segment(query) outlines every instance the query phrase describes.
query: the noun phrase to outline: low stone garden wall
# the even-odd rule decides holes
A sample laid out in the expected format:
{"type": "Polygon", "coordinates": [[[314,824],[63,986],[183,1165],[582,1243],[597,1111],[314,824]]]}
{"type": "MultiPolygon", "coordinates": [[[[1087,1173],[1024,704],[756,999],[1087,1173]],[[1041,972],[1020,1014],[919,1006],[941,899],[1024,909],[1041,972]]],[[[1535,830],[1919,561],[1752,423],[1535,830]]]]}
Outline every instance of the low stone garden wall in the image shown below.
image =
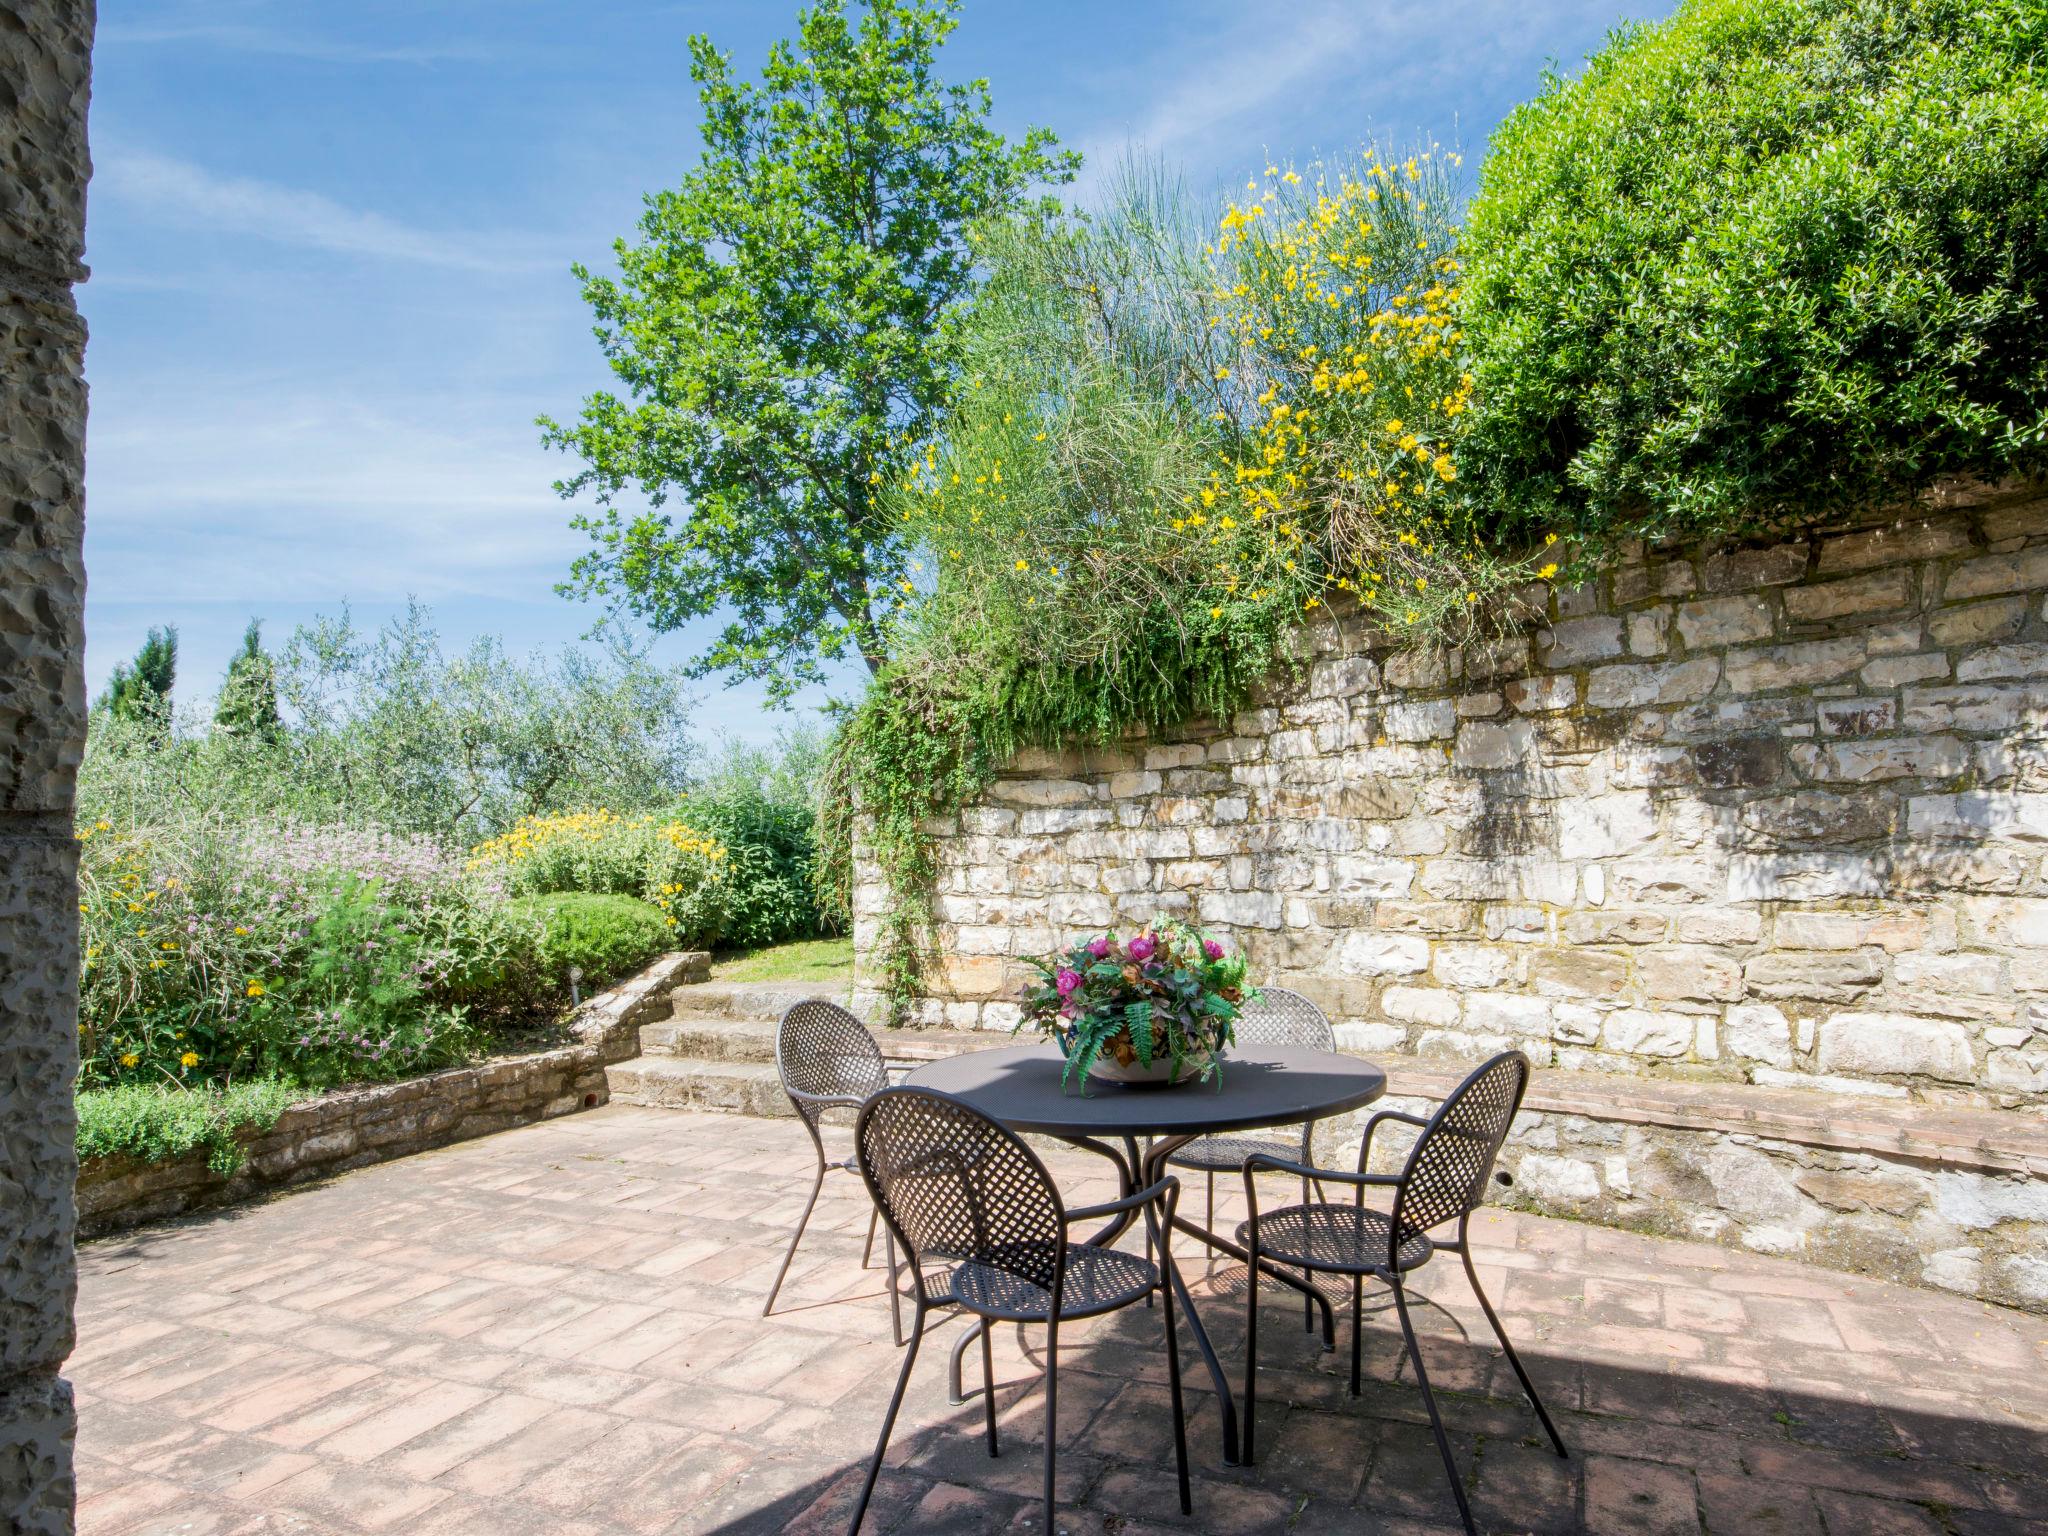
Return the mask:
{"type": "Polygon", "coordinates": [[[604,1067],[638,1054],[638,1027],[670,1015],[669,989],[704,975],[709,955],[693,952],[665,955],[633,978],[583,1004],[568,1026],[575,1043],[542,1052],[501,1058],[392,1083],[328,1093],[289,1108],[269,1130],[244,1137],[242,1165],[230,1176],[211,1170],[203,1150],[161,1164],[102,1158],[82,1165],[77,1190],[81,1236],[91,1237],[195,1209],[247,1199],[257,1194],[604,1103],[609,1098],[604,1067]]]}
{"type": "MultiPolygon", "coordinates": [[[[1631,547],[1588,585],[1541,593],[1542,619],[1499,643],[1419,652],[1341,612],[1301,632],[1302,665],[1235,716],[1089,749],[1021,754],[974,805],[940,824],[933,947],[945,960],[921,1017],[962,1028],[1008,1028],[1028,957],[1090,930],[1182,914],[1243,946],[1259,979],[1305,991],[1329,1012],[1347,1046],[1386,1061],[1399,1086],[1515,1046],[1552,1071],[1606,1084],[1581,1113],[1535,1112],[1518,1135],[1516,1197],[1552,1209],[1861,1265],[2041,1308],[2048,1302],[2048,1166],[2004,1153],[2048,1129],[2048,503],[2039,486],[1953,488],[1912,507],[1739,545],[1631,547]],[[1925,1157],[1865,1112],[1888,1106],[1915,1126],[1982,1114],[1989,1168],[1925,1157]],[[1785,1091],[1811,1106],[1795,1135],[1753,1131],[1742,1106],[1785,1091]],[[1644,1100],[1677,1086],[1706,1095],[1677,1125],[1634,1117],[1630,1083],[1644,1100]],[[1871,1125],[1871,1139],[1837,1146],[1823,1132],[1830,1118],[1871,1125]]],[[[855,948],[868,965],[889,896],[876,866],[857,859],[855,948]]]]}

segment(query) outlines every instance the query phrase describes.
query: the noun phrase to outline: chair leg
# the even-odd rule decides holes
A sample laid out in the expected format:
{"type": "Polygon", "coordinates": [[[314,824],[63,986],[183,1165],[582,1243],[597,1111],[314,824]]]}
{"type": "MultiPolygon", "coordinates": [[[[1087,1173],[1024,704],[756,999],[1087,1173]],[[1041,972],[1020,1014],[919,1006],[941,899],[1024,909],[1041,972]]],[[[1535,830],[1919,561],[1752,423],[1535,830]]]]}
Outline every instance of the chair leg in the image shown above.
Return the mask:
{"type": "Polygon", "coordinates": [[[1528,1398],[1560,1458],[1568,1458],[1568,1453],[1529,1376],[1508,1338],[1498,1317],[1480,1283],[1471,1254],[1468,1236],[1461,1223],[1460,1250],[1469,1282],[1528,1398]]]}
{"type": "Polygon", "coordinates": [[[763,1317],[771,1316],[773,1307],[821,1191],[826,1171],[826,1166],[821,1150],[812,1189],[761,1313],[763,1317]]]}
{"type": "Polygon", "coordinates": [[[1353,1280],[1350,1394],[1354,1397],[1361,1396],[1362,1309],[1363,1275],[1355,1275],[1353,1280]]]}
{"type": "Polygon", "coordinates": [[[889,1439],[907,1387],[925,1329],[925,1307],[919,1302],[905,1360],[884,1418],[874,1454],[867,1471],[861,1492],[854,1508],[849,1528],[849,1536],[858,1536],[887,1447],[889,1439]]]}
{"type": "Polygon", "coordinates": [[[981,1331],[981,1341],[984,1370],[984,1392],[986,1435],[989,1455],[993,1458],[999,1456],[999,1446],[996,1413],[993,1394],[992,1329],[985,1325],[981,1331]]]}
{"type": "Polygon", "coordinates": [[[1247,1313],[1245,1347],[1245,1384],[1240,1442],[1240,1465],[1249,1466],[1255,1463],[1256,1372],[1259,1283],[1258,1249],[1255,1226],[1249,1235],[1247,1274],[1247,1313]]]}
{"type": "Polygon", "coordinates": [[[1044,1371],[1046,1402],[1044,1490],[1045,1515],[1044,1536],[1056,1536],[1054,1483],[1055,1479],[1057,1432],[1057,1343],[1058,1325],[1056,1311],[1048,1318],[1046,1338],[1046,1357],[1044,1371]]]}
{"type": "Polygon", "coordinates": [[[1185,1415],[1171,1284],[1163,1261],[1160,1273],[1160,1289],[1168,1358],[1170,1391],[1177,1463],[1178,1490],[1182,1515],[1190,1515],[1192,1511],[1186,1437],[1185,1415]]]}
{"type": "Polygon", "coordinates": [[[871,1213],[864,1246],[861,1266],[864,1271],[870,1267],[873,1244],[879,1221],[879,1207],[875,1207],[871,1213]]]}
{"type": "MultiPolygon", "coordinates": [[[[1316,1324],[1315,1306],[1312,1298],[1304,1295],[1304,1331],[1314,1333],[1316,1324]]],[[[1304,1176],[1301,1181],[1301,1195],[1303,1206],[1310,1204],[1310,1190],[1308,1178],[1304,1176]]],[[[1303,1281],[1314,1285],[1314,1272],[1304,1268],[1302,1272],[1303,1281]]]]}
{"type": "Polygon", "coordinates": [[[1406,1303],[1404,1287],[1397,1271],[1389,1276],[1408,1353],[1415,1366],[1416,1375],[1429,1415],[1433,1433],[1467,1536],[1478,1536],[1463,1484],[1444,1429],[1406,1303]]]}
{"type": "Polygon", "coordinates": [[[899,1348],[903,1345],[904,1339],[901,1310],[902,1302],[899,1268],[892,1232],[885,1232],[885,1252],[889,1277],[888,1282],[891,1296],[892,1334],[894,1344],[899,1348]]]}

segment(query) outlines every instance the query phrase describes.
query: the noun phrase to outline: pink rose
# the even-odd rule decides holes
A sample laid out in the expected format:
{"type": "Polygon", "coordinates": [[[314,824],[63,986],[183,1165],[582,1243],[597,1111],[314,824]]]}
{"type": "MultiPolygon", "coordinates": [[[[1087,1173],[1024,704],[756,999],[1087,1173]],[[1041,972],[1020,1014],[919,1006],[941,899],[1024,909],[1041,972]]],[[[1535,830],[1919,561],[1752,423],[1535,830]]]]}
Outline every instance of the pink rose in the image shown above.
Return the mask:
{"type": "Polygon", "coordinates": [[[1088,953],[1094,958],[1098,960],[1105,958],[1111,949],[1111,940],[1106,936],[1098,936],[1086,946],[1088,953]]]}
{"type": "Polygon", "coordinates": [[[1081,986],[1083,978],[1080,973],[1071,969],[1063,968],[1056,975],[1056,985],[1059,995],[1064,999],[1081,986]]]}
{"type": "Polygon", "coordinates": [[[1157,949],[1157,940],[1151,933],[1145,932],[1138,935],[1130,941],[1129,952],[1132,959],[1141,963],[1150,959],[1157,949]]]}
{"type": "Polygon", "coordinates": [[[1205,955],[1212,961],[1221,959],[1224,954],[1224,948],[1220,942],[1212,938],[1204,941],[1203,948],[1205,955]]]}

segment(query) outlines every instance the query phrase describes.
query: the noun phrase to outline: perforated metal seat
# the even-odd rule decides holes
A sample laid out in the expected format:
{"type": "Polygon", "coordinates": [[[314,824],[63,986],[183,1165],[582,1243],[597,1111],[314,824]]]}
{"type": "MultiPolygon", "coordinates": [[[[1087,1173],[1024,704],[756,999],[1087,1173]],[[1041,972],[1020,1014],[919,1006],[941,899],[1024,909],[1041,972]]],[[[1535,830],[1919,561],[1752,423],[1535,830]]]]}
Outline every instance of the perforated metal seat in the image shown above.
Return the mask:
{"type": "Polygon", "coordinates": [[[895,1087],[876,1093],[861,1111],[856,1130],[859,1166],[883,1219],[920,1281],[906,1355],[849,1528],[859,1533],[931,1312],[954,1307],[981,1318],[986,1436],[990,1455],[999,1454],[989,1320],[1042,1322],[1046,1328],[1044,1377],[1046,1409],[1044,1489],[1046,1532],[1055,1531],[1053,1495],[1057,1437],[1058,1334],[1062,1321],[1115,1310],[1157,1294],[1161,1297],[1182,1513],[1191,1512],[1183,1406],[1171,1286],[1164,1271],[1179,1185],[1171,1176],[1113,1202],[1068,1211],[1041,1160],[1020,1138],[963,1100],[923,1088],[895,1087]],[[1161,1263],[1067,1238],[1069,1223],[1141,1210],[1161,1263]]]}
{"type": "MultiPolygon", "coordinates": [[[[1391,1216],[1370,1208],[1352,1205],[1312,1204],[1285,1208],[1260,1218],[1257,1236],[1261,1256],[1304,1269],[1351,1274],[1374,1271],[1386,1262],[1390,1250],[1391,1216]]],[[[1408,1271],[1429,1260],[1434,1246],[1428,1237],[1419,1232],[1408,1235],[1398,1256],[1399,1268],[1408,1271]]],[[[1252,1237],[1252,1221],[1241,1223],[1237,1232],[1239,1244],[1249,1247],[1252,1237]]]]}
{"type": "MultiPolygon", "coordinates": [[[[1511,1050],[1489,1060],[1468,1076],[1429,1119],[1392,1109],[1372,1114],[1363,1132],[1356,1173],[1314,1168],[1307,1163],[1263,1156],[1248,1158],[1243,1171],[1250,1217],[1238,1228],[1254,1274],[1262,1259],[1353,1278],[1351,1391],[1359,1393],[1363,1279],[1371,1274],[1389,1286],[1438,1447],[1466,1530],[1477,1536],[1463,1482],[1452,1456],[1409,1314],[1403,1277],[1439,1250],[1459,1252],[1473,1290],[1558,1456],[1568,1454],[1479,1281],[1469,1245],[1469,1216],[1482,1203],[1496,1159],[1526,1090],[1531,1069],[1527,1056],[1511,1050]],[[1271,1170],[1355,1188],[1353,1205],[1304,1203],[1263,1213],[1259,1210],[1255,1173],[1271,1170]],[[1368,1173],[1373,1133],[1389,1119],[1421,1128],[1399,1175],[1368,1173]],[[1392,1210],[1384,1213],[1364,1207],[1364,1192],[1370,1186],[1392,1191],[1392,1210]],[[1430,1235],[1455,1220],[1456,1238],[1430,1235]]],[[[1259,1287],[1249,1286],[1242,1454],[1247,1464],[1255,1457],[1257,1331],[1259,1287]]]]}
{"type": "MultiPolygon", "coordinates": [[[[859,1173],[858,1154],[842,1160],[828,1159],[820,1128],[825,1114],[836,1109],[857,1111],[872,1095],[888,1086],[888,1071],[878,1043],[858,1018],[842,1007],[821,999],[806,999],[786,1009],[778,1027],[776,1057],[780,1083],[813,1142],[817,1160],[813,1186],[762,1310],[769,1317],[814,1209],[828,1168],[859,1173]]],[[[892,1331],[897,1344],[903,1343],[900,1293],[893,1237],[885,1248],[890,1277],[892,1331]]],[[[876,1215],[871,1214],[862,1260],[863,1269],[870,1262],[877,1223],[876,1215]]]]}

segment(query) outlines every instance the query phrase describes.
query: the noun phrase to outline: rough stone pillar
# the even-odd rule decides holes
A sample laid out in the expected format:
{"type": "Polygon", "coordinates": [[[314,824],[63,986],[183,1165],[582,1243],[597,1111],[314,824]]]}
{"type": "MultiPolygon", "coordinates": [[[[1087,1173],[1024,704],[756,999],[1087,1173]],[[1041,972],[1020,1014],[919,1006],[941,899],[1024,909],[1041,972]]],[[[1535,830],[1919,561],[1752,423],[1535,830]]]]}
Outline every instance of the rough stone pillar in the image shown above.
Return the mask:
{"type": "Polygon", "coordinates": [[[41,1535],[73,1530],[73,1399],[58,1370],[73,1347],[76,1015],[78,947],[73,795],[84,730],[83,599],[84,332],[71,289],[80,278],[88,159],[86,125],[95,7],[87,0],[0,0],[0,1531],[41,1535]]]}

